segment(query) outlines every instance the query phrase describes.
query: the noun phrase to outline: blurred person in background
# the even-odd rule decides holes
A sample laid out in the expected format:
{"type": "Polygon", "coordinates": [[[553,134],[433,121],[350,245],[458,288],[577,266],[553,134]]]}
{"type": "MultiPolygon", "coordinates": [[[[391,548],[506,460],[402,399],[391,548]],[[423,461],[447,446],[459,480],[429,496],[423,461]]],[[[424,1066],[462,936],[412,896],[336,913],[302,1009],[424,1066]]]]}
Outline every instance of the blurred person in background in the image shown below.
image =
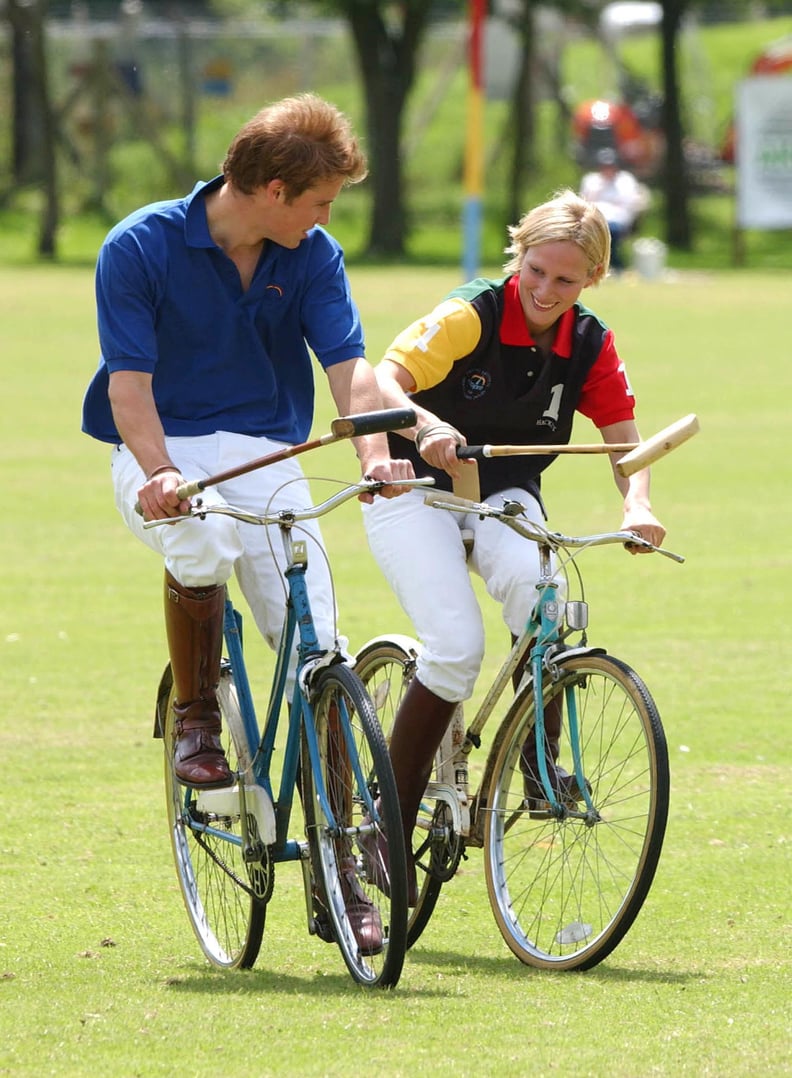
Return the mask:
{"type": "Polygon", "coordinates": [[[634,232],[639,217],[649,205],[649,193],[645,186],[640,183],[631,172],[620,166],[616,150],[609,148],[602,148],[596,154],[597,169],[586,173],[581,180],[580,189],[581,197],[597,206],[602,212],[607,222],[611,237],[611,267],[616,271],[622,271],[626,265],[622,242],[634,232]]]}

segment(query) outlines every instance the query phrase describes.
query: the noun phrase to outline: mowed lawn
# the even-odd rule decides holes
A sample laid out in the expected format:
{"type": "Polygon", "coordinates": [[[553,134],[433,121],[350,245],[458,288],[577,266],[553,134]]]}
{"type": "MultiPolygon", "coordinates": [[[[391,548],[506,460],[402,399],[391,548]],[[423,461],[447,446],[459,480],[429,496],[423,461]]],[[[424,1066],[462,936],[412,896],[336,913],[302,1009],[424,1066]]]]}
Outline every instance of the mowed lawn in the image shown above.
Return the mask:
{"type": "MultiPolygon", "coordinates": [[[[792,843],[788,685],[791,588],[789,277],[766,273],[672,274],[652,283],[624,275],[583,296],[613,328],[639,401],[639,423],[645,437],[691,411],[699,416],[702,433],[653,468],[653,506],[668,528],[667,546],[688,559],[633,558],[615,548],[589,552],[581,561],[591,609],[589,638],[636,667],[653,691],[666,727],[672,768],[672,804],[665,847],[650,898],[626,939],[602,965],[582,975],[542,975],[520,965],[503,944],[488,906],[480,851],[471,851],[391,993],[367,992],[353,985],[336,950],[307,935],[298,869],[280,865],[259,963],[248,973],[220,974],[204,963],[182,909],[167,837],[159,744],[150,739],[156,683],[165,660],[160,563],[126,533],[111,502],[107,450],[79,433],[80,399],[97,359],[90,269],[0,268],[0,458],[2,465],[0,624],[0,821],[0,1075],[345,1075],[358,1071],[386,1076],[462,1071],[484,1076],[566,1073],[600,1076],[789,1074],[792,843]]],[[[357,507],[353,503],[327,519],[324,528],[335,571],[344,632],[353,650],[379,631],[411,631],[368,554],[357,507]]],[[[400,328],[460,281],[450,270],[355,268],[350,272],[374,360],[400,328]]],[[[559,459],[544,483],[554,528],[583,533],[620,525],[620,503],[604,457],[559,459]]],[[[333,488],[317,480],[356,478],[352,447],[341,443],[301,459],[320,497],[333,488]]],[[[494,671],[507,639],[498,611],[485,601],[489,648],[483,679],[494,671]]],[[[266,691],[270,660],[251,632],[248,636],[255,689],[266,691]]],[[[317,434],[326,431],[333,411],[320,374],[317,434]]],[[[580,423],[579,441],[596,440],[596,431],[580,423]]]]}

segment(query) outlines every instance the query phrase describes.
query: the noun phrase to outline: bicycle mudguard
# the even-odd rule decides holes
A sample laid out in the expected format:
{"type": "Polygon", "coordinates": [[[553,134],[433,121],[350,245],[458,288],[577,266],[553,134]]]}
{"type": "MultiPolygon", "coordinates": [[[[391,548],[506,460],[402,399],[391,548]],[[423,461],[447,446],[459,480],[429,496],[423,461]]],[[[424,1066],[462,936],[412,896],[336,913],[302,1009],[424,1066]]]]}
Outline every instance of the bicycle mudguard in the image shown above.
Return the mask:
{"type": "Polygon", "coordinates": [[[380,635],[369,640],[358,650],[354,658],[356,664],[366,657],[371,650],[377,649],[384,645],[390,645],[401,649],[415,661],[420,651],[420,644],[411,637],[400,633],[380,635]]]}
{"type": "Polygon", "coordinates": [[[152,736],[156,739],[162,739],[164,734],[166,711],[173,683],[172,671],[169,662],[163,672],[158,688],[155,710],[154,727],[152,736]]]}
{"type": "Polygon", "coordinates": [[[402,429],[414,426],[417,420],[415,411],[411,408],[382,410],[368,413],[362,413],[334,419],[331,423],[332,434],[338,438],[354,437],[402,429]]]}
{"type": "Polygon", "coordinates": [[[597,646],[577,646],[568,648],[563,647],[557,652],[549,651],[545,656],[544,663],[546,668],[552,675],[554,668],[562,666],[569,661],[584,656],[596,656],[608,654],[605,648],[597,646]]]}

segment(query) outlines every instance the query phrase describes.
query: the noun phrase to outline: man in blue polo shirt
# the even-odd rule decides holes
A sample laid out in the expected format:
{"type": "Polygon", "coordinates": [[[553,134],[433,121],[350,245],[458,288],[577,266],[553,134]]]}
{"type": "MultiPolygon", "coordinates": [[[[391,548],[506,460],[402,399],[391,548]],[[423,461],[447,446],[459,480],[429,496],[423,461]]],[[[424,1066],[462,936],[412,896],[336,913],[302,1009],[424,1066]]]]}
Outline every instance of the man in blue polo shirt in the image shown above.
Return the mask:
{"type": "MultiPolygon", "coordinates": [[[[300,95],[264,108],[240,130],[229,148],[220,177],[197,185],[188,197],[146,206],[123,220],[108,235],[97,258],[96,289],[101,360],[83,401],[83,431],[113,446],[112,472],[116,503],[130,531],[165,558],[165,624],[176,693],[176,775],[188,786],[209,788],[233,781],[220,742],[220,715],[215,692],[219,677],[225,583],[234,570],[262,635],[274,646],[284,614],[279,549],[270,550],[265,529],[240,527],[228,518],[213,516],[168,528],[142,529],[142,521],[180,516],[189,508],[175,493],[184,479],[206,477],[307,438],[313,418],[314,386],[310,348],[325,371],[339,415],[382,408],[380,391],[367,360],[359,317],[351,297],[341,249],[325,230],[332,204],[343,187],[366,177],[366,162],[345,116],[314,95],[300,95]]],[[[288,460],[206,490],[205,503],[227,500],[253,511],[311,503],[300,466],[288,460]]],[[[331,585],[322,557],[313,558],[308,583],[321,644],[331,646],[336,634],[331,585]]],[[[363,473],[384,481],[411,476],[407,462],[391,460],[384,434],[354,440],[363,473]]]]}

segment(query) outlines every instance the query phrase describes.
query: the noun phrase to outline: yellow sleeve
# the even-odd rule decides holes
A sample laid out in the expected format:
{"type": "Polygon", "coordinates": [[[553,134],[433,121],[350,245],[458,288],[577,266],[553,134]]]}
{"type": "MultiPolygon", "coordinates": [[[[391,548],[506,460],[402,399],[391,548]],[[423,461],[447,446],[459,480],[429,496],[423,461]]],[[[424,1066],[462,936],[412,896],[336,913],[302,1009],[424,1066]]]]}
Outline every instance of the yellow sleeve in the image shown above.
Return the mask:
{"type": "Polygon", "coordinates": [[[481,324],[478,315],[470,303],[460,298],[453,298],[442,302],[427,316],[414,322],[400,333],[386,351],[384,358],[400,364],[411,374],[417,391],[428,389],[442,382],[451,369],[455,361],[469,354],[479,342],[481,335],[481,324]]]}

